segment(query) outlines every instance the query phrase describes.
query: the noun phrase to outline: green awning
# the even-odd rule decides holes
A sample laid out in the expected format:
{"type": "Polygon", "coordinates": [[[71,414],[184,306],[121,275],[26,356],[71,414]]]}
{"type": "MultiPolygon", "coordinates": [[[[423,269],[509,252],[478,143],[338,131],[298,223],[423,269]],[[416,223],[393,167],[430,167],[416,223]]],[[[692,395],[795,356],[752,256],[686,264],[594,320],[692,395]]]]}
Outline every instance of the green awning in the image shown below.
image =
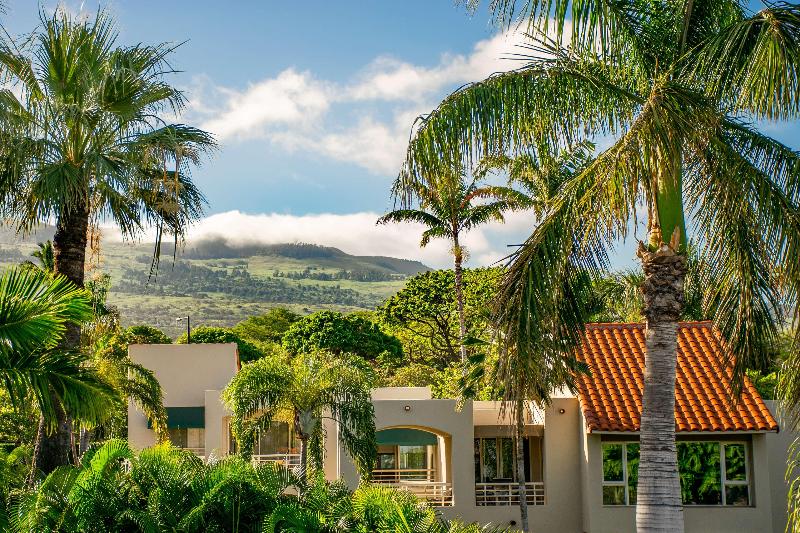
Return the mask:
{"type": "Polygon", "coordinates": [[[376,437],[378,445],[393,445],[412,446],[437,445],[437,438],[435,434],[425,431],[408,428],[393,428],[376,432],[376,437]]]}
{"type": "MultiPolygon", "coordinates": [[[[166,407],[167,415],[167,427],[170,429],[196,428],[205,428],[205,409],[202,405],[198,407],[166,407]]],[[[148,419],[148,429],[153,425],[148,419]]]]}

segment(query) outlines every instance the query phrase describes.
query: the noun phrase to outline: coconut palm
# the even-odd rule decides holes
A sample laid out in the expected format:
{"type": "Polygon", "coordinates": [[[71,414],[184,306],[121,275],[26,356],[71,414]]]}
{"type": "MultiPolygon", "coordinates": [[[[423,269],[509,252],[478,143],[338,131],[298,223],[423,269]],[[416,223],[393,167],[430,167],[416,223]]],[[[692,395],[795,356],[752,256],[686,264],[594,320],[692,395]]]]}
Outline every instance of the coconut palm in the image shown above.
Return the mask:
{"type": "Polygon", "coordinates": [[[310,455],[314,469],[320,469],[323,433],[323,418],[328,417],[338,422],[340,441],[353,458],[361,476],[368,478],[374,465],[376,450],[374,415],[370,391],[370,374],[366,363],[340,355],[334,356],[323,351],[300,355],[288,364],[278,357],[263,358],[244,365],[223,392],[222,399],[232,412],[232,431],[244,456],[251,454],[257,429],[266,430],[274,420],[290,423],[301,444],[300,472],[305,473],[308,469],[310,455]]]}
{"type": "Polygon", "coordinates": [[[460,239],[464,234],[478,226],[493,221],[504,221],[504,212],[527,206],[525,196],[510,188],[483,184],[480,176],[467,177],[457,168],[436,172],[436,178],[428,181],[415,183],[411,191],[406,191],[417,204],[416,208],[409,207],[392,211],[378,219],[378,224],[386,224],[392,222],[408,222],[420,224],[427,228],[422,235],[420,246],[425,247],[432,239],[439,238],[446,239],[451,243],[454,262],[455,284],[455,292],[459,324],[460,351],[462,363],[466,361],[466,348],[463,343],[467,334],[464,307],[463,284],[463,266],[466,250],[460,239]]]}
{"type": "Polygon", "coordinates": [[[535,231],[514,256],[501,294],[498,321],[521,358],[543,347],[529,346],[546,338],[545,348],[555,354],[569,354],[581,338],[581,315],[568,302],[570,282],[607,266],[607,253],[618,239],[628,237],[643,219],[648,235],[638,252],[645,278],[642,285],[647,333],[646,371],[640,434],[641,449],[636,518],[638,531],[683,531],[683,519],[674,440],[674,394],[678,320],[684,308],[683,290],[688,237],[696,241],[700,257],[722,283],[705,285],[703,299],[730,351],[737,383],[748,366],[755,366],[777,339],[781,316],[780,289],[795,298],[800,284],[800,154],[761,132],[755,121],[792,119],[800,115],[800,90],[796,73],[800,67],[800,6],[774,3],[754,14],[737,0],[710,0],[702,2],[640,1],[496,0],[491,3],[496,20],[506,25],[519,15],[531,36],[519,68],[457,90],[421,121],[412,138],[397,186],[411,194],[444,159],[464,158],[464,165],[499,151],[515,155],[545,145],[550,154],[582,140],[604,136],[608,144],[585,169],[561,187],[535,231]]]}
{"type": "MultiPolygon", "coordinates": [[[[162,44],[121,47],[116,44],[117,34],[107,14],[100,12],[94,20],[73,18],[66,10],[58,9],[49,19],[43,14],[40,28],[32,38],[18,43],[6,36],[0,40],[0,76],[7,84],[0,92],[0,204],[4,216],[12,218],[21,232],[54,219],[56,228],[52,244],[54,271],[83,287],[88,233],[99,220],[114,221],[125,237],[132,237],[148,227],[156,228],[156,248],[153,265],[157,264],[162,236],[169,233],[177,239],[191,221],[201,215],[204,199],[189,177],[189,165],[199,163],[202,153],[215,145],[208,133],[186,125],[166,123],[163,117],[179,112],[185,103],[182,94],[163,79],[172,70],[167,62],[174,46],[162,44]]],[[[38,458],[46,472],[69,459],[65,449],[56,443],[39,449],[47,453],[38,458]]],[[[74,326],[68,329],[64,342],[73,349],[79,345],[80,330],[74,326]]],[[[65,442],[70,423],[64,413],[57,437],[65,442]]]]}

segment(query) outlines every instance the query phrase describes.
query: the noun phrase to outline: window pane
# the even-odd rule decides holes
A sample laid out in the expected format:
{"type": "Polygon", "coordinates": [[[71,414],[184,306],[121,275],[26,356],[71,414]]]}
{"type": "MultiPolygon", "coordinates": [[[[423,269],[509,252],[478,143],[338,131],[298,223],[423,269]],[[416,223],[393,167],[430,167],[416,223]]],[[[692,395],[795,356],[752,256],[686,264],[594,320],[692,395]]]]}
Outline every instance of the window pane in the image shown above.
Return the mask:
{"type": "Polygon", "coordinates": [[[625,486],[603,486],[603,505],[625,505],[625,486]]]}
{"type": "Polygon", "coordinates": [[[497,478],[497,451],[496,440],[492,438],[493,439],[482,439],[483,445],[483,481],[488,482],[497,478]]]}
{"type": "Polygon", "coordinates": [[[514,461],[514,446],[511,438],[501,438],[501,473],[500,477],[505,479],[512,480],[514,479],[514,467],[513,469],[514,461]]]}
{"type": "Polygon", "coordinates": [[[728,485],[726,488],[726,505],[739,506],[749,506],[749,491],[747,485],[728,485]]]}
{"type": "Polygon", "coordinates": [[[172,428],[168,429],[169,437],[170,441],[173,446],[181,448],[187,448],[187,428],[172,428]]]}
{"type": "Polygon", "coordinates": [[[475,478],[476,482],[482,482],[481,472],[480,455],[481,439],[474,439],[474,456],[475,474],[475,478]]]}
{"type": "Polygon", "coordinates": [[[427,446],[398,446],[398,464],[400,470],[412,470],[412,472],[405,473],[401,473],[401,479],[425,479],[427,475],[425,471],[427,468],[427,446]]]}
{"type": "Polygon", "coordinates": [[[744,444],[729,444],[725,446],[725,452],[726,480],[733,481],[733,480],[742,481],[747,481],[746,456],[744,444]]]}
{"type": "Polygon", "coordinates": [[[391,470],[396,469],[396,465],[395,456],[393,453],[379,453],[377,457],[377,468],[383,470],[391,470]]]}
{"type": "Polygon", "coordinates": [[[639,461],[639,444],[631,443],[626,444],[627,454],[626,453],[627,462],[628,490],[629,492],[629,504],[633,506],[636,502],[639,461]]]}
{"type": "Polygon", "coordinates": [[[682,499],[685,505],[699,504],[706,505],[719,505],[722,501],[721,491],[720,446],[718,442],[677,442],[679,472],[680,476],[682,499]]]}
{"type": "Polygon", "coordinates": [[[205,437],[203,428],[188,428],[187,431],[187,448],[202,449],[205,447],[205,437]]]}
{"type": "Polygon", "coordinates": [[[603,481],[623,481],[623,467],[622,462],[623,444],[602,444],[603,460],[603,481]]]}

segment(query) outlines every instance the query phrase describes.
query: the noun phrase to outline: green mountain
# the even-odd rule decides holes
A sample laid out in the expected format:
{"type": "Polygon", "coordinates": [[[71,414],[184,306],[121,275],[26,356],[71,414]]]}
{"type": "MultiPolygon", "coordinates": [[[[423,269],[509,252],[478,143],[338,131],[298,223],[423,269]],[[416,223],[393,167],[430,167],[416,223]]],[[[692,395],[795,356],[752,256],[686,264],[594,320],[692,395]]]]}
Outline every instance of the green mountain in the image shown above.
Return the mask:
{"type": "MultiPolygon", "coordinates": [[[[153,249],[152,244],[126,244],[103,240],[99,252],[92,257],[87,279],[106,273],[112,277],[108,302],[119,309],[124,325],[143,323],[155,325],[174,337],[182,333],[185,323],[176,323],[176,317],[190,316],[193,325],[231,326],[248,316],[262,313],[271,307],[282,306],[301,312],[329,309],[348,311],[373,309],[403,286],[407,277],[430,269],[420,262],[380,256],[354,256],[336,248],[303,243],[234,245],[222,239],[207,239],[180,246],[174,257],[172,246],[164,246],[158,270],[151,272],[153,249]]],[[[33,235],[22,239],[9,229],[0,229],[0,265],[10,265],[27,260],[37,243],[52,237],[52,228],[44,228],[33,235]]]]}

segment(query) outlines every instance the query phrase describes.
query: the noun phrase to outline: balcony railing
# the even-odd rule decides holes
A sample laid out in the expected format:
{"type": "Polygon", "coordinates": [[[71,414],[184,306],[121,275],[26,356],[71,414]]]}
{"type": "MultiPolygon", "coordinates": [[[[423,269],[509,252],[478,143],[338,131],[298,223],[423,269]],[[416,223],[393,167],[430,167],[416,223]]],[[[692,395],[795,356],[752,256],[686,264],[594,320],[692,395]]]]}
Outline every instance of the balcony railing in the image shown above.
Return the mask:
{"type": "Polygon", "coordinates": [[[372,471],[372,478],[374,482],[382,483],[386,483],[406,481],[434,481],[436,473],[435,469],[377,469],[372,471]]]}
{"type": "Polygon", "coordinates": [[[453,498],[452,483],[435,481],[436,470],[432,469],[381,469],[372,471],[372,482],[411,492],[419,498],[427,500],[432,506],[453,506],[453,498]]]}
{"type": "Polygon", "coordinates": [[[252,463],[258,464],[272,462],[284,465],[289,468],[300,467],[300,454],[284,453],[282,454],[268,454],[252,455],[252,463]]]}
{"type": "MultiPolygon", "coordinates": [[[[519,504],[519,485],[515,482],[505,482],[501,483],[476,483],[476,505],[481,506],[507,506],[519,504]]],[[[544,505],[545,501],[545,491],[543,482],[525,482],[526,501],[528,505],[544,505]]]]}

